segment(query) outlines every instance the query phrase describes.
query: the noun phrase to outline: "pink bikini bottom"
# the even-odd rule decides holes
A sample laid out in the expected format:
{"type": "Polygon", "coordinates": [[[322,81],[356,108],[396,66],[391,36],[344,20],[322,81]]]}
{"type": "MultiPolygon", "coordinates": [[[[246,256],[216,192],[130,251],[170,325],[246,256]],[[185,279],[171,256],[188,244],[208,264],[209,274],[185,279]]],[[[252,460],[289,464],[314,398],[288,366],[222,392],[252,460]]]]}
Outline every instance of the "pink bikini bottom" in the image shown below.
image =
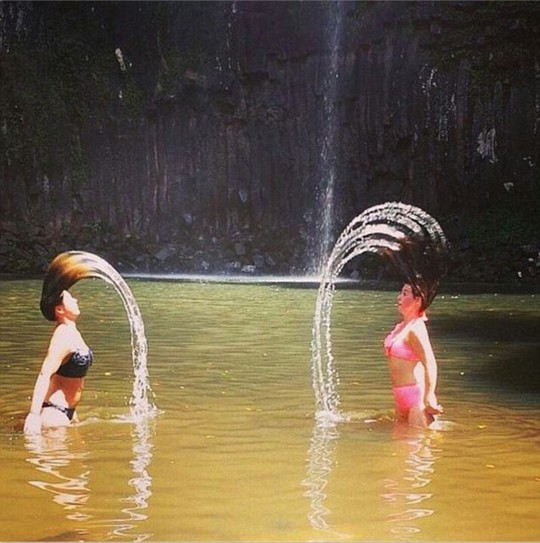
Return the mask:
{"type": "Polygon", "coordinates": [[[421,390],[418,384],[397,386],[392,387],[396,406],[400,412],[408,412],[412,407],[421,405],[421,390]]]}

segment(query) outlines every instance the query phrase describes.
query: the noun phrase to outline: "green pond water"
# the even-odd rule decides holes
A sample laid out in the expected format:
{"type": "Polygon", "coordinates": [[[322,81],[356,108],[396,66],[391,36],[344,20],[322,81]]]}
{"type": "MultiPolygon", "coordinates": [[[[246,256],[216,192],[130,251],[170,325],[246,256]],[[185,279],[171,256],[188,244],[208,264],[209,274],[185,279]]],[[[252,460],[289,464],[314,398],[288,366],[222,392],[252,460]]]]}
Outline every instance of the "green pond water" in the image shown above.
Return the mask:
{"type": "Polygon", "coordinates": [[[82,424],[68,429],[47,431],[40,438],[28,439],[20,431],[53,327],[39,313],[40,280],[0,280],[0,443],[1,483],[0,541],[116,541],[537,541],[540,537],[538,518],[540,487],[540,396],[538,392],[540,297],[534,294],[465,294],[457,291],[440,295],[431,307],[429,326],[439,365],[439,398],[445,409],[441,429],[421,431],[395,426],[391,420],[393,402],[381,340],[398,319],[395,303],[396,292],[338,288],[334,301],[332,333],[341,409],[350,419],[330,429],[316,426],[314,416],[315,402],[311,379],[311,341],[317,289],[288,284],[228,284],[127,279],[143,315],[148,343],[148,368],[157,417],[138,423],[126,422],[133,379],[129,326],[123,305],[113,289],[100,280],[82,280],[73,287],[82,310],[78,326],[95,355],[78,411],[82,424]]]}

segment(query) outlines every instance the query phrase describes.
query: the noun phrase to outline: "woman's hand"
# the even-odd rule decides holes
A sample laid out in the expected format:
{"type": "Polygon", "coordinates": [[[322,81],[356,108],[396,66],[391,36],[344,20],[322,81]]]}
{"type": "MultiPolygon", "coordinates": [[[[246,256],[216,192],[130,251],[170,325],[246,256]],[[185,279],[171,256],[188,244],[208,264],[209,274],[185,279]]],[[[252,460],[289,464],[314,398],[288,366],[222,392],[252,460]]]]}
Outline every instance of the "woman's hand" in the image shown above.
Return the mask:
{"type": "Polygon", "coordinates": [[[42,425],[41,416],[42,415],[30,412],[27,416],[25,420],[24,429],[24,433],[28,435],[39,434],[41,433],[42,425]]]}
{"type": "Polygon", "coordinates": [[[425,410],[427,414],[434,415],[441,414],[444,410],[442,406],[438,402],[435,394],[429,394],[426,399],[425,404],[425,410]]]}

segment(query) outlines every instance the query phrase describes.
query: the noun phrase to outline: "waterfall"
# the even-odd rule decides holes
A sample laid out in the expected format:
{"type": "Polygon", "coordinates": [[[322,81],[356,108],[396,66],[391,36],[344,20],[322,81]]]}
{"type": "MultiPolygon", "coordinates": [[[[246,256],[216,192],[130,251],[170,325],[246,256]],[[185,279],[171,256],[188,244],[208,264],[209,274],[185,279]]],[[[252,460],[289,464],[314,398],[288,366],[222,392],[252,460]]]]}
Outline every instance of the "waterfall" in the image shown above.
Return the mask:
{"type": "Polygon", "coordinates": [[[329,51],[328,60],[318,76],[320,80],[319,87],[322,97],[322,115],[320,121],[320,150],[318,162],[315,217],[315,236],[310,240],[308,273],[320,275],[329,254],[334,233],[334,218],[336,214],[336,205],[335,198],[337,175],[338,153],[338,128],[339,114],[337,104],[339,93],[339,67],[340,49],[342,36],[344,7],[342,2],[332,2],[329,6],[330,13],[326,23],[326,39],[329,51]]]}

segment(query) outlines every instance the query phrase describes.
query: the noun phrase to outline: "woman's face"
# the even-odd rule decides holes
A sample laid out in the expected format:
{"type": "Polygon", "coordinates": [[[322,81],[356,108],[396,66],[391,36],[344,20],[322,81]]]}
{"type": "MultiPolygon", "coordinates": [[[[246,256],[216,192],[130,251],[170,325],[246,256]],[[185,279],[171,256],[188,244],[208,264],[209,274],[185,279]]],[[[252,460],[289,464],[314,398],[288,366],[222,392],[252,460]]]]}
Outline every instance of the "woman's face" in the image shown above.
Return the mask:
{"type": "Polygon", "coordinates": [[[406,316],[420,312],[421,298],[419,297],[415,297],[413,293],[412,288],[409,284],[404,284],[400,292],[397,297],[398,309],[401,315],[406,316]]]}
{"type": "Polygon", "coordinates": [[[62,295],[62,302],[61,306],[63,310],[66,317],[70,319],[74,319],[80,315],[80,311],[77,300],[69,291],[65,290],[62,295]]]}

